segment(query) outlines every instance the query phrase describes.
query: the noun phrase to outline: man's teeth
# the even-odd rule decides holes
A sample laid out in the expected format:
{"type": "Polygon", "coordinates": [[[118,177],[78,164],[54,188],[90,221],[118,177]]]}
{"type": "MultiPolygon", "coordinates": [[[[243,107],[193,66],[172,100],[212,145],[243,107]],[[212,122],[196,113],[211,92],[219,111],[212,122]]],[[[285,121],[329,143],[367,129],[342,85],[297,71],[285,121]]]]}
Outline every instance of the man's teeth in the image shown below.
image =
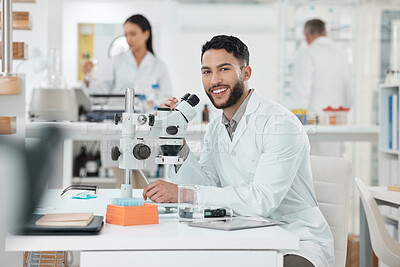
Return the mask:
{"type": "Polygon", "coordinates": [[[223,92],[227,90],[227,88],[225,88],[221,89],[212,91],[216,94],[223,92]]]}

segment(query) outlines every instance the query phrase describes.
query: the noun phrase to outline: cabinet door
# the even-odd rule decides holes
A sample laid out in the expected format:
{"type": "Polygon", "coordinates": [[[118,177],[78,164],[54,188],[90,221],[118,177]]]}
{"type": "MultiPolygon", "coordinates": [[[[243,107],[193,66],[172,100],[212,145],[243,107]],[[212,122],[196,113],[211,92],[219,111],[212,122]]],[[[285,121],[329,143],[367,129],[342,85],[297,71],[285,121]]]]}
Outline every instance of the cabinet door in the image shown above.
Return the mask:
{"type": "Polygon", "coordinates": [[[243,267],[244,266],[276,266],[283,267],[283,258],[282,254],[275,251],[243,251],[239,250],[219,251],[196,251],[190,250],[188,251],[95,251],[91,252],[89,251],[81,252],[81,260],[80,265],[83,267],[92,267],[111,266],[115,267],[136,266],[166,266],[185,267],[189,266],[194,267],[217,266],[243,267]]]}

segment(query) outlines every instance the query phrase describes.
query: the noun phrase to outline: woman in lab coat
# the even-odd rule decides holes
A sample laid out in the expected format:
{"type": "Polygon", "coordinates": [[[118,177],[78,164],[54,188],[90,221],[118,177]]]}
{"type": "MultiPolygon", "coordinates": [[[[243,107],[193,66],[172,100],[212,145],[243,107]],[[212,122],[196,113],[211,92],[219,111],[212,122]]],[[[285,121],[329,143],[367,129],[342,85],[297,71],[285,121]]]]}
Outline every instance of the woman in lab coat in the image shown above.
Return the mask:
{"type": "MultiPolygon", "coordinates": [[[[119,94],[123,94],[125,89],[128,87],[134,88],[136,94],[140,94],[151,95],[152,85],[158,85],[160,92],[159,97],[163,99],[172,95],[172,91],[171,84],[167,69],[165,64],[155,56],[152,45],[152,32],[150,23],[144,16],[137,14],[128,18],[124,24],[124,30],[127,42],[130,48],[127,52],[121,54],[115,57],[106,65],[97,81],[84,81],[90,93],[119,94]]],[[[83,65],[83,71],[86,76],[93,68],[93,63],[89,61],[83,65]]],[[[110,101],[109,104],[114,103],[110,101]]]]}
{"type": "MultiPolygon", "coordinates": [[[[130,48],[127,52],[121,54],[115,57],[106,65],[97,81],[85,81],[86,86],[90,93],[105,94],[124,94],[126,87],[134,88],[136,94],[145,94],[148,98],[150,107],[160,104],[158,102],[172,95],[172,88],[166,65],[154,55],[152,44],[152,32],[150,23],[144,16],[137,14],[128,18],[124,24],[124,30],[127,42],[130,48]],[[153,85],[159,85],[159,90],[158,99],[155,98],[149,99],[152,92],[153,85]]],[[[122,170],[118,168],[117,162],[113,162],[108,155],[110,154],[109,149],[115,145],[119,145],[119,141],[108,141],[107,145],[101,144],[106,147],[106,151],[102,151],[102,163],[104,167],[113,167],[114,173],[116,179],[117,187],[122,181],[122,170]]],[[[146,184],[143,179],[134,177],[133,182],[133,188],[143,188],[146,184]]],[[[83,65],[83,71],[85,75],[91,71],[93,67],[93,63],[89,61],[83,65]]],[[[153,157],[148,160],[147,169],[155,171],[157,168],[153,157]]],[[[124,101],[111,98],[108,102],[109,106],[122,105],[124,101]]]]}

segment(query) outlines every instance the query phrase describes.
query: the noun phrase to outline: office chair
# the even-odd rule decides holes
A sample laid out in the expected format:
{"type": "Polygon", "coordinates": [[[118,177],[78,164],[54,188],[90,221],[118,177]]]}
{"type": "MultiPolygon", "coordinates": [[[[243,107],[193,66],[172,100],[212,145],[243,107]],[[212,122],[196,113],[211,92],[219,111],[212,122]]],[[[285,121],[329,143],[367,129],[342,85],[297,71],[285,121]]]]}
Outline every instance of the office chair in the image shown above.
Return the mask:
{"type": "Polygon", "coordinates": [[[380,212],[377,204],[375,200],[372,196],[368,189],[364,184],[359,178],[355,178],[355,182],[360,193],[360,196],[366,216],[373,250],[380,261],[389,266],[400,266],[400,244],[391,236],[387,230],[382,216],[380,212]]]}
{"type": "Polygon", "coordinates": [[[335,267],[341,267],[345,266],[347,250],[348,220],[348,213],[350,190],[352,178],[352,164],[350,160],[341,158],[317,156],[311,156],[311,166],[313,177],[316,196],[319,207],[330,227],[334,238],[335,260],[335,267]]]}

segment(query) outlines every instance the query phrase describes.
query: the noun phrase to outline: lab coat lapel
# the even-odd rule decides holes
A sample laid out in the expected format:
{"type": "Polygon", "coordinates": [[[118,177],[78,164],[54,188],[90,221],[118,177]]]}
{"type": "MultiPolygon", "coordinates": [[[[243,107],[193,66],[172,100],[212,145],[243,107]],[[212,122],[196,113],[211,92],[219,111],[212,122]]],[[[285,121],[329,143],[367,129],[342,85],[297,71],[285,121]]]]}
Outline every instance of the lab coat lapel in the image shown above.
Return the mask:
{"type": "Polygon", "coordinates": [[[221,155],[223,155],[230,152],[231,141],[225,126],[224,126],[222,122],[220,122],[218,126],[217,132],[218,138],[218,151],[219,151],[221,155]]]}
{"type": "Polygon", "coordinates": [[[251,96],[247,105],[245,113],[242,118],[239,122],[239,124],[233,136],[233,138],[230,149],[230,153],[235,148],[239,141],[241,137],[245,132],[248,127],[247,126],[249,115],[255,112],[259,106],[260,98],[256,92],[254,91],[251,96]]]}
{"type": "Polygon", "coordinates": [[[134,64],[137,69],[142,69],[147,67],[154,63],[155,58],[153,54],[151,52],[147,51],[141,62],[139,66],[138,65],[136,59],[133,54],[131,50],[130,49],[127,53],[130,58],[129,60],[133,60],[134,64]]]}
{"type": "Polygon", "coordinates": [[[238,142],[241,136],[242,136],[246,129],[247,123],[247,118],[246,114],[245,114],[240,121],[236,130],[233,135],[233,137],[230,148],[230,153],[234,149],[238,142]]]}

